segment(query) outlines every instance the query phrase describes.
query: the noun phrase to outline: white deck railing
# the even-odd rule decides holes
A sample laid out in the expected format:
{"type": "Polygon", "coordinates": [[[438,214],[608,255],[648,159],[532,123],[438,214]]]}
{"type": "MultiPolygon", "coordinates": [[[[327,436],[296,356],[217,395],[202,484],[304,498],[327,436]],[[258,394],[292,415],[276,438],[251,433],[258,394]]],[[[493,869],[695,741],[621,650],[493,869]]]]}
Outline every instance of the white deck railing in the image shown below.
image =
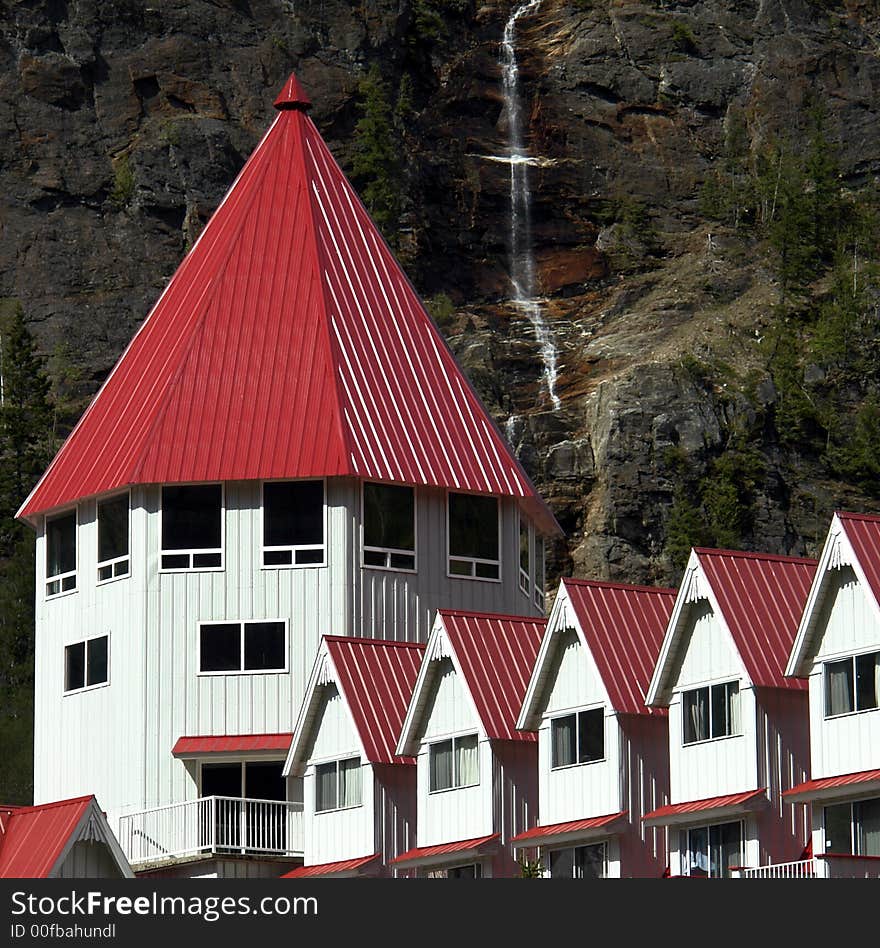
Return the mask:
{"type": "Polygon", "coordinates": [[[210,796],[126,815],[120,818],[119,842],[132,865],[201,854],[259,854],[281,856],[303,855],[302,803],[215,796],[210,796]]]}
{"type": "Polygon", "coordinates": [[[830,879],[839,878],[880,878],[880,858],[840,854],[824,854],[811,859],[752,868],[739,869],[739,878],[769,878],[773,879],[814,878],[830,879]]]}
{"type": "Polygon", "coordinates": [[[824,867],[818,860],[809,859],[751,868],[742,868],[738,870],[739,878],[784,879],[811,878],[825,878],[824,867]]]}

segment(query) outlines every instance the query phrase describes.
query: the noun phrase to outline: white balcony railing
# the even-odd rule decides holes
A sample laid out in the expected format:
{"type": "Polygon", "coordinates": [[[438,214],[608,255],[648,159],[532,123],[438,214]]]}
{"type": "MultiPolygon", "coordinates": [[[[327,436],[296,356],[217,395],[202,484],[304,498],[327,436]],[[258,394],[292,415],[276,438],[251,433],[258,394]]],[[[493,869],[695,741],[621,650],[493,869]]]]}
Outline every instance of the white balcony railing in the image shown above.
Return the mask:
{"type": "Polygon", "coordinates": [[[210,796],[126,815],[120,818],[119,841],[131,865],[197,855],[228,854],[299,856],[303,851],[302,803],[215,796],[210,796]]]}
{"type": "Polygon", "coordinates": [[[741,878],[782,879],[817,878],[824,878],[824,867],[818,860],[808,859],[796,861],[750,868],[740,868],[737,875],[741,878]]]}
{"type": "Polygon", "coordinates": [[[870,857],[841,854],[823,854],[810,859],[752,868],[743,868],[737,871],[740,878],[758,878],[781,879],[804,878],[880,878],[880,857],[870,857]]]}

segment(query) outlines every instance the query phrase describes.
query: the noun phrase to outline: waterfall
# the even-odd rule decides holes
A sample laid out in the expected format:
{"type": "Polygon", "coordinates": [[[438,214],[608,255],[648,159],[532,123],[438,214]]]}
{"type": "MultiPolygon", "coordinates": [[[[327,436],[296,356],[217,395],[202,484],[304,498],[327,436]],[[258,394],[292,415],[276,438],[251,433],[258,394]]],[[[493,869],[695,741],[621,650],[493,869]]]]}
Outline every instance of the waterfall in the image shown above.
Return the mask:
{"type": "Polygon", "coordinates": [[[500,63],[502,70],[502,90],[508,129],[508,161],[510,169],[510,278],[513,292],[512,301],[531,323],[537,339],[544,368],[543,374],[548,394],[554,410],[559,410],[561,402],[556,393],[557,371],[557,354],[549,328],[544,320],[540,301],[536,294],[536,271],[531,232],[531,195],[529,187],[529,166],[540,163],[528,155],[523,138],[521,106],[518,93],[518,66],[516,56],[516,23],[522,17],[536,12],[543,0],[525,0],[514,7],[505,25],[500,50],[500,63]]]}

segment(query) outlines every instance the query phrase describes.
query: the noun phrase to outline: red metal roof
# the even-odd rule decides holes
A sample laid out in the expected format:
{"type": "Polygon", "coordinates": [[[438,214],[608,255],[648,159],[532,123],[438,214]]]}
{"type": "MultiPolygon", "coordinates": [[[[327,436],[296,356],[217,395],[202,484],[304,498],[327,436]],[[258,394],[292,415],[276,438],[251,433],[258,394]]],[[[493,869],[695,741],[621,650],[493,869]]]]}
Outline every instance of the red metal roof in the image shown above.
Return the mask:
{"type": "Polygon", "coordinates": [[[784,673],[814,576],[817,560],[728,550],[695,549],[695,553],[714,594],[752,683],[756,686],[803,690],[809,685],[805,680],[785,677],[784,673]]]}
{"type": "Polygon", "coordinates": [[[289,873],[284,874],[279,878],[312,878],[356,874],[363,868],[379,859],[379,854],[373,854],[368,856],[316,865],[298,867],[289,873]]]}
{"type": "Polygon", "coordinates": [[[516,730],[516,723],[542,640],[547,620],[542,618],[486,614],[440,609],[438,613],[455,654],[487,738],[520,741],[537,741],[535,732],[516,730]]]}
{"type": "Polygon", "coordinates": [[[831,791],[853,787],[858,788],[862,785],[870,783],[880,783],[880,769],[866,771],[809,780],[793,787],[783,792],[783,797],[791,797],[806,798],[810,796],[820,795],[827,791],[831,791]]]}
{"type": "Polygon", "coordinates": [[[838,511],[837,515],[845,532],[876,601],[880,604],[880,517],[866,514],[858,514],[838,511]]]}
{"type": "Polygon", "coordinates": [[[597,829],[608,826],[627,816],[627,811],[596,817],[535,827],[512,837],[512,842],[529,841],[534,839],[538,844],[542,838],[553,836],[572,835],[585,831],[597,829]]]}
{"type": "Polygon", "coordinates": [[[645,703],[648,688],[658,658],[677,593],[675,589],[659,588],[565,578],[562,582],[615,711],[632,714],[666,714],[668,709],[648,708],[645,703]]]}
{"type": "Polygon", "coordinates": [[[743,792],[681,803],[667,805],[654,810],[644,815],[643,820],[662,824],[672,818],[686,816],[692,814],[706,814],[710,811],[721,810],[743,807],[747,804],[758,802],[761,797],[766,798],[766,787],[743,792]]]}
{"type": "Polygon", "coordinates": [[[424,654],[425,644],[385,640],[324,636],[337,676],[337,682],[353,717],[368,761],[374,763],[415,764],[415,758],[396,754],[395,749],[424,654]]]}
{"type": "Polygon", "coordinates": [[[70,838],[77,828],[93,800],[93,795],[30,807],[0,807],[0,878],[47,878],[54,869],[70,838]]]}
{"type": "Polygon", "coordinates": [[[282,91],[277,117],[82,418],[18,513],[22,518],[128,484],[315,477],[341,475],[518,497],[545,532],[558,532],[558,526],[480,401],[306,112],[304,94],[293,76],[282,91]]]}
{"type": "Polygon", "coordinates": [[[479,853],[483,849],[497,841],[500,837],[500,833],[495,833],[488,836],[429,846],[410,849],[391,861],[392,864],[397,864],[416,861],[423,862],[435,857],[439,858],[469,852],[479,853]]]}
{"type": "Polygon", "coordinates": [[[277,751],[286,755],[292,738],[292,733],[279,733],[277,734],[258,734],[207,736],[183,736],[178,739],[171,751],[174,756],[193,756],[207,754],[255,752],[260,751],[277,751]]]}

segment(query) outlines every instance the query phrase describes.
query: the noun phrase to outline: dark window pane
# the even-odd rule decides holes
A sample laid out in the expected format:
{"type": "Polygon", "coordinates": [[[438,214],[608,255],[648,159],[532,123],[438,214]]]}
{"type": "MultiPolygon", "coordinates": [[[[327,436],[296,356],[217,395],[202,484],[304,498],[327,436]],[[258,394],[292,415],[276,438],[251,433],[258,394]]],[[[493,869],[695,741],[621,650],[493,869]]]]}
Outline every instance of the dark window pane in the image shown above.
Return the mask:
{"type": "Polygon", "coordinates": [[[221,566],[221,554],[219,553],[194,553],[192,556],[192,564],[194,568],[208,568],[221,566]]]}
{"type": "Polygon", "coordinates": [[[704,826],[688,831],[688,875],[693,876],[709,876],[709,851],[708,830],[704,826]]]}
{"type": "Polygon", "coordinates": [[[854,820],[857,830],[858,854],[862,856],[880,857],[880,798],[868,799],[853,804],[854,820]]]}
{"type": "Polygon", "coordinates": [[[429,761],[430,791],[447,790],[453,786],[453,754],[452,739],[430,744],[429,749],[429,761]]]}
{"type": "Polygon", "coordinates": [[[713,877],[729,877],[731,867],[741,866],[742,862],[741,851],[741,823],[735,822],[709,827],[710,861],[710,872],[713,877]]]}
{"type": "Polygon", "coordinates": [[[869,654],[857,656],[855,660],[856,666],[856,705],[857,711],[878,708],[878,684],[880,684],[880,653],[869,654]]]}
{"type": "Polygon", "coordinates": [[[337,808],[337,762],[316,765],[315,779],[315,810],[318,812],[337,808]]]}
{"type": "Polygon", "coordinates": [[[497,579],[499,576],[499,569],[497,564],[476,563],[474,566],[474,575],[483,578],[497,579]]]}
{"type": "Polygon", "coordinates": [[[452,879],[457,879],[470,878],[472,879],[481,877],[481,867],[476,864],[469,864],[464,866],[453,867],[447,870],[447,878],[452,879]]]}
{"type": "Polygon", "coordinates": [[[853,659],[849,658],[841,661],[826,663],[825,668],[826,716],[830,716],[852,712],[854,708],[853,702],[854,698],[853,659]]]}
{"type": "Polygon", "coordinates": [[[734,682],[712,686],[711,691],[712,710],[711,731],[711,737],[718,737],[731,735],[735,733],[735,727],[736,711],[735,704],[738,700],[738,684],[734,682]]]}
{"type": "Polygon", "coordinates": [[[321,480],[309,481],[272,482],[264,484],[263,492],[264,506],[264,547],[323,544],[324,506],[324,486],[321,480]]]}
{"type": "Polygon", "coordinates": [[[369,483],[364,483],[364,546],[390,549],[415,550],[415,530],[414,489],[410,487],[369,483]]]}
{"type": "Polygon", "coordinates": [[[190,564],[190,558],[188,554],[177,554],[173,555],[162,555],[161,562],[162,569],[175,569],[188,568],[190,564]]]}
{"type": "Polygon", "coordinates": [[[106,682],[108,678],[108,636],[98,637],[87,642],[87,684],[91,685],[106,682]]]}
{"type": "Polygon", "coordinates": [[[451,556],[456,556],[492,560],[499,560],[498,515],[498,501],[494,497],[449,493],[449,551],[451,556]]]}
{"type": "Polygon", "coordinates": [[[473,572],[471,563],[454,560],[450,560],[449,569],[450,574],[455,575],[471,576],[473,572]]]}
{"type": "Polygon", "coordinates": [[[529,571],[529,532],[527,524],[520,520],[519,530],[520,546],[520,569],[528,575],[529,571]]]}
{"type": "Polygon", "coordinates": [[[576,762],[576,716],[573,714],[551,720],[551,747],[552,767],[567,766],[576,762]]]}
{"type": "Polygon", "coordinates": [[[217,549],[222,546],[221,514],[222,492],[221,484],[190,486],[167,486],[162,488],[162,550],[199,549],[217,549]]]}
{"type": "Polygon", "coordinates": [[[81,642],[65,647],[65,692],[85,687],[85,643],[81,642]]]}
{"type": "Polygon", "coordinates": [[[46,526],[47,558],[47,576],[55,576],[60,574],[74,571],[76,567],[76,511],[48,521],[46,526]]]}
{"type": "Polygon", "coordinates": [[[245,766],[245,796],[250,799],[261,800],[274,800],[281,801],[286,799],[286,782],[282,774],[284,763],[274,761],[270,762],[248,762],[245,766]]]}
{"type": "Polygon", "coordinates": [[[604,877],[604,844],[598,844],[587,846],[577,847],[574,851],[575,877],[585,879],[596,879],[604,877]]]}
{"type": "Polygon", "coordinates": [[[579,742],[579,762],[586,762],[604,759],[604,710],[600,708],[582,712],[578,714],[579,742]]]}
{"type": "Polygon", "coordinates": [[[201,770],[201,796],[241,797],[242,789],[241,765],[237,763],[232,764],[203,764],[201,770]]]}
{"type": "Polygon", "coordinates": [[[201,625],[200,631],[200,670],[204,672],[223,671],[241,671],[241,627],[239,623],[201,625]]]}
{"type": "Polygon", "coordinates": [[[568,848],[550,852],[550,874],[551,878],[574,878],[574,849],[568,848]]]}
{"type": "Polygon", "coordinates": [[[414,555],[391,553],[389,556],[389,564],[391,568],[411,570],[415,568],[415,559],[414,555]]]}
{"type": "Polygon", "coordinates": [[[252,670],[282,669],[285,665],[285,643],[284,624],[280,622],[253,622],[245,624],[245,658],[244,669],[252,670]]]}
{"type": "Polygon", "coordinates": [[[298,565],[319,564],[323,562],[324,558],[324,553],[323,549],[304,550],[300,549],[295,551],[295,563],[298,565]]]}
{"type": "Polygon", "coordinates": [[[292,565],[292,553],[288,550],[267,551],[264,552],[264,565],[270,566],[273,565],[292,565]]]}
{"type": "Polygon", "coordinates": [[[98,558],[99,562],[126,556],[129,551],[129,499],[127,495],[100,502],[97,507],[98,515],[98,558]]]}
{"type": "Polygon", "coordinates": [[[852,808],[850,803],[826,807],[824,809],[825,852],[848,854],[853,853],[852,842],[852,808]]]}
{"type": "Polygon", "coordinates": [[[684,743],[706,740],[709,736],[709,688],[705,687],[682,693],[682,708],[684,743]]]}

